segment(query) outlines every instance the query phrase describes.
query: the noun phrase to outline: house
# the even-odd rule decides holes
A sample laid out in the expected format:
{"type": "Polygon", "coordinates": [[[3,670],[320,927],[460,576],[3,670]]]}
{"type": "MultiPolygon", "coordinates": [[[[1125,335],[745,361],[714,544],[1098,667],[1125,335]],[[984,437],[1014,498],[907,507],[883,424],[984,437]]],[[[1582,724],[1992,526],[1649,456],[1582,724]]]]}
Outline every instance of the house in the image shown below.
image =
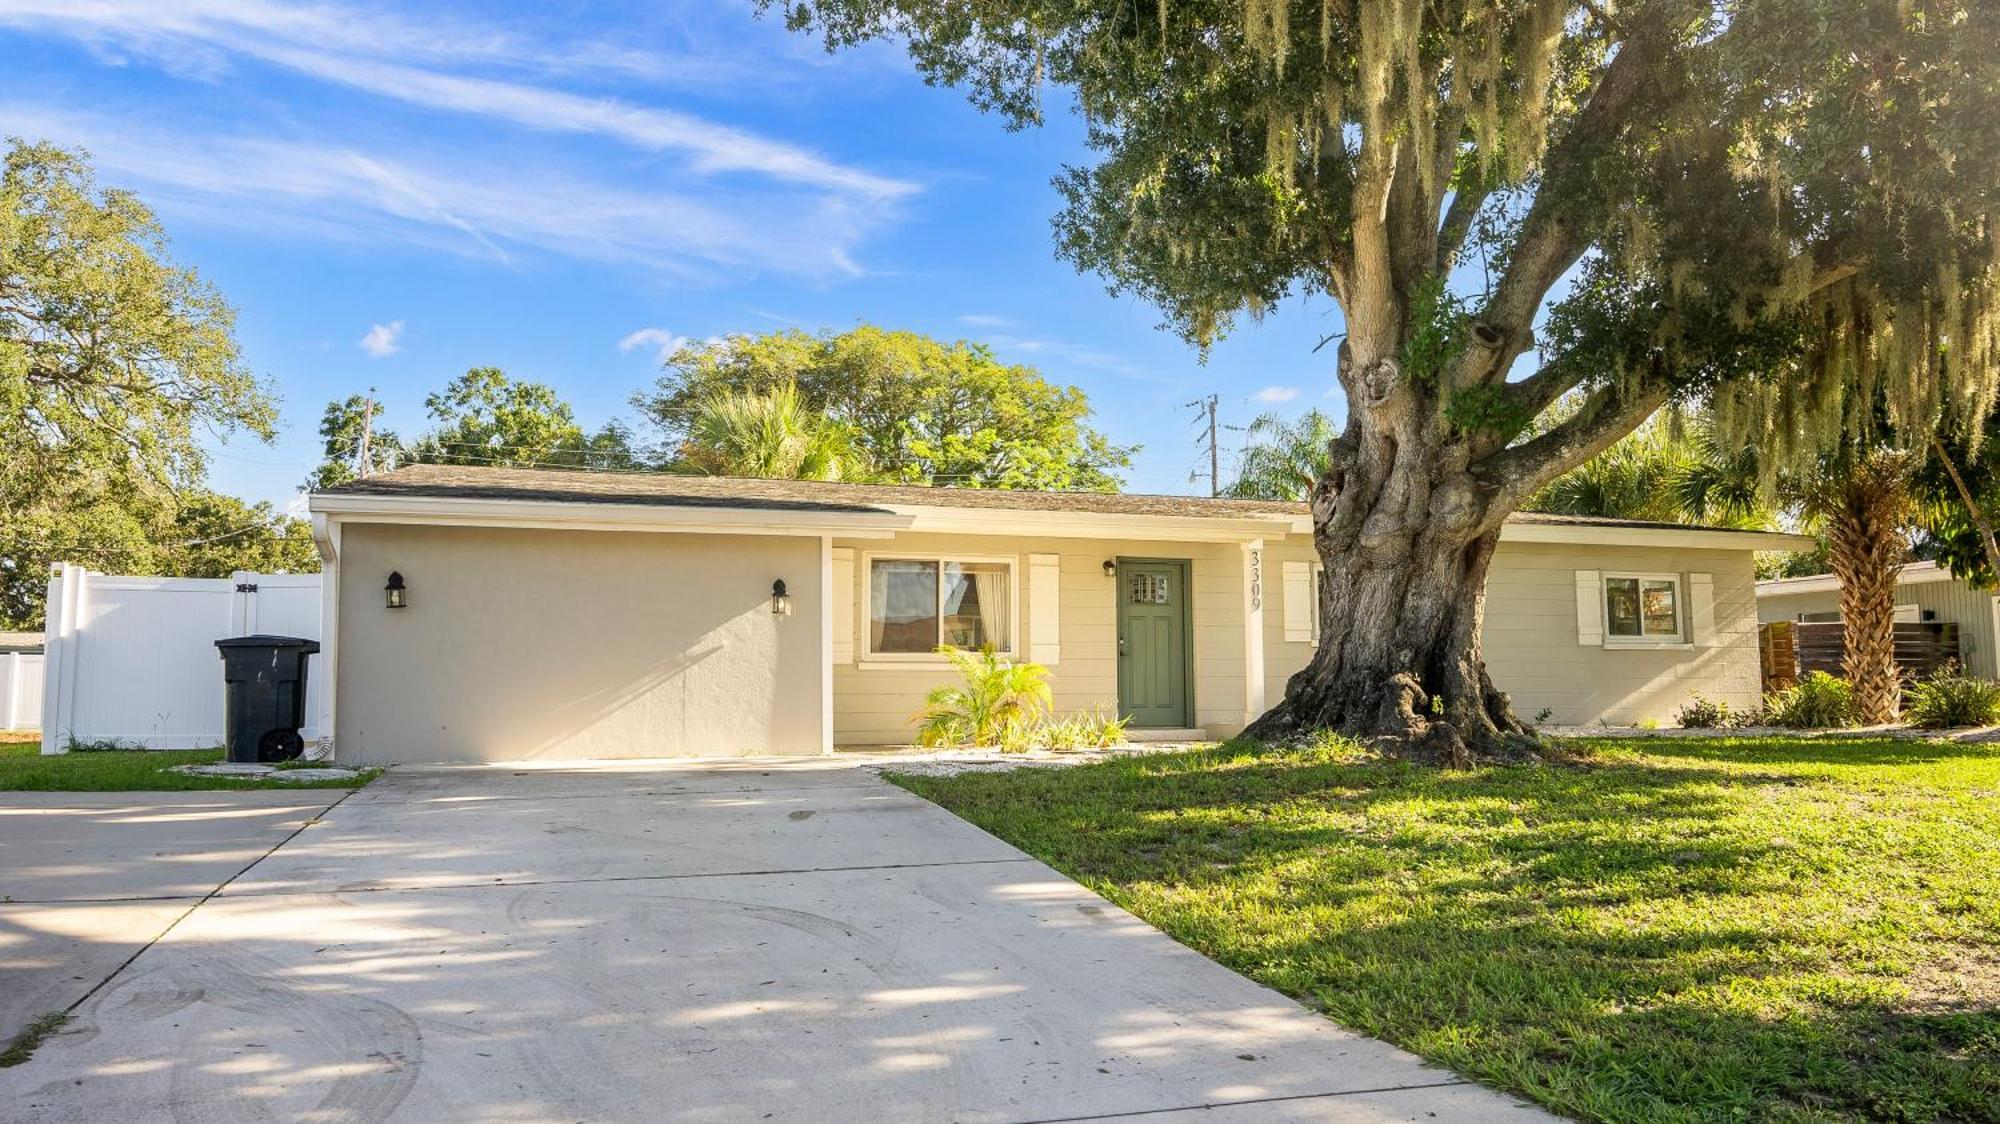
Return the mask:
{"type": "MultiPolygon", "coordinates": [[[[1898,623],[1957,624],[1958,656],[1968,673],[1985,678],[2000,678],[2000,661],[1996,661],[1996,638],[2000,638],[2000,595],[1978,590],[1934,562],[1924,561],[1903,566],[1897,580],[1896,617],[1898,623]]],[[[1839,581],[1832,573],[1803,577],[1762,581],[1755,586],[1759,624],[1780,621],[1807,623],[1839,622],[1839,581]]]]}
{"type": "MultiPolygon", "coordinates": [[[[937,645],[984,645],[1049,666],[1057,711],[1115,710],[1142,729],[1226,737],[1262,713],[1314,650],[1314,554],[1304,505],[1231,499],[957,489],[681,476],[416,465],[313,494],[309,503],[326,570],[320,671],[330,676],[337,756],[357,762],[820,753],[841,746],[907,742],[926,690],[948,680],[937,645]]],[[[1694,692],[1748,706],[1759,697],[1753,551],[1802,547],[1797,536],[1524,514],[1507,524],[1492,567],[1484,641],[1491,672],[1522,714],[1567,723],[1668,719],[1694,692]]]]}

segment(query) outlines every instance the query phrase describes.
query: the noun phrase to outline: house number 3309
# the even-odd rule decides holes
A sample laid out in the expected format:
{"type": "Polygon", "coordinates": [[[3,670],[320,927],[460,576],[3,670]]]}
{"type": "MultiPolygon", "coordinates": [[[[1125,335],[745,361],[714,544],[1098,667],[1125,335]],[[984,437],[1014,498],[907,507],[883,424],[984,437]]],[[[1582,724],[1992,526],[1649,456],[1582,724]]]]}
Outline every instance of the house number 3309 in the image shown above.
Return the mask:
{"type": "Polygon", "coordinates": [[[1250,607],[1254,610],[1262,610],[1262,582],[1261,551],[1253,550],[1248,554],[1250,607]]]}

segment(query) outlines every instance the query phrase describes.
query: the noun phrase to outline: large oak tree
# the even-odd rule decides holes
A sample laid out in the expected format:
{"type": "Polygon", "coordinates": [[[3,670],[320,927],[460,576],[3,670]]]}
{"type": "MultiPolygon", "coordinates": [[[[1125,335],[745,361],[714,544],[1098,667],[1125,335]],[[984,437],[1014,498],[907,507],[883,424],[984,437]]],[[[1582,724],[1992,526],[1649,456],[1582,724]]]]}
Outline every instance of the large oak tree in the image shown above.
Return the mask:
{"type": "Polygon", "coordinates": [[[1526,733],[1482,663],[1478,630],[1485,577],[1503,520],[1527,499],[1673,401],[1712,403],[1729,436],[1787,448],[1812,446],[1857,426],[1921,426],[1982,415],[1995,387],[1995,192],[2000,189],[2000,10],[1989,0],[1632,0],[796,0],[765,0],[836,48],[884,36],[903,42],[926,79],[958,86],[1013,127],[1032,125],[1066,90],[1087,125],[1092,162],[1063,171],[1056,241],[1068,260],[1158,304],[1173,327],[1199,346],[1296,293],[1328,295],[1347,323],[1333,368],[1350,412],[1311,500],[1325,580],[1320,649],[1253,733],[1278,736],[1318,727],[1415,739],[1453,758],[1526,733]],[[1554,423],[1541,419],[1560,399],[1582,394],[1582,406],[1554,423]]]}

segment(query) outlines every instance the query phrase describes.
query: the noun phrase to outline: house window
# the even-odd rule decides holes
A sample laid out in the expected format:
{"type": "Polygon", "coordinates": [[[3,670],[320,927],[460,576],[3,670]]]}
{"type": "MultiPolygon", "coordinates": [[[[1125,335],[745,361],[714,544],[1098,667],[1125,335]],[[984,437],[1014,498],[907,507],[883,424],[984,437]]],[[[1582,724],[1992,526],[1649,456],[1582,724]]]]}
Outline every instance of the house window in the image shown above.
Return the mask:
{"type": "Polygon", "coordinates": [[[1608,643],[1679,643],[1685,639],[1682,615],[1681,578],[1676,575],[1607,575],[1604,579],[1605,635],[1608,643]]]}
{"type": "Polygon", "coordinates": [[[869,568],[869,653],[881,655],[931,655],[941,645],[972,649],[990,646],[1001,653],[1012,653],[1013,605],[1013,565],[1010,561],[931,558],[871,558],[869,568]]]}

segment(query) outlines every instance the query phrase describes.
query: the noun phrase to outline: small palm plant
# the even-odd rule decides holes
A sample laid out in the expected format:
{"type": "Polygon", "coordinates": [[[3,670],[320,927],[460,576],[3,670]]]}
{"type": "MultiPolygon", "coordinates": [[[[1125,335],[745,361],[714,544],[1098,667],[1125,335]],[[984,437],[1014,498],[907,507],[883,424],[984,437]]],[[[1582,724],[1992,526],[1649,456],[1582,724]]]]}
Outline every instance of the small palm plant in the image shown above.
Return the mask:
{"type": "Polygon", "coordinates": [[[1052,700],[1047,668],[1035,663],[1017,663],[998,656],[989,645],[974,652],[946,645],[937,649],[959,674],[959,681],[934,688],[926,697],[925,709],[916,716],[918,744],[933,747],[1014,745],[1020,741],[1016,735],[1040,719],[1048,710],[1052,700]]]}

